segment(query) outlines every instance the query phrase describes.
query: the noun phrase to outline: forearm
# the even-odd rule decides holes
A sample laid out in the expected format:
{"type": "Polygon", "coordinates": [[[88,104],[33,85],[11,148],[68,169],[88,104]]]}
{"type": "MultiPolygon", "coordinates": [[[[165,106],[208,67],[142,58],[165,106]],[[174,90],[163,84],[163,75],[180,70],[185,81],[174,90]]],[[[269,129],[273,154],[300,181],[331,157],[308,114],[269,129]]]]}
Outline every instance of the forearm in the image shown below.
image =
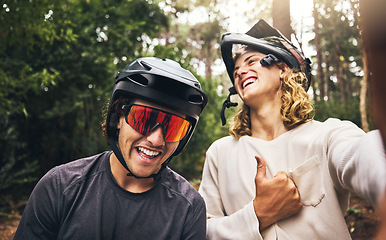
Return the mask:
{"type": "Polygon", "coordinates": [[[208,218],[207,238],[210,239],[248,239],[262,239],[259,229],[259,222],[254,212],[253,202],[251,202],[245,206],[245,207],[234,213],[228,216],[215,216],[208,214],[209,220],[208,218]]]}
{"type": "Polygon", "coordinates": [[[255,214],[258,220],[259,224],[259,230],[260,232],[264,230],[271,225],[280,220],[281,220],[279,216],[276,214],[275,213],[277,212],[271,211],[259,210],[259,207],[257,207],[257,210],[255,207],[255,214]]]}

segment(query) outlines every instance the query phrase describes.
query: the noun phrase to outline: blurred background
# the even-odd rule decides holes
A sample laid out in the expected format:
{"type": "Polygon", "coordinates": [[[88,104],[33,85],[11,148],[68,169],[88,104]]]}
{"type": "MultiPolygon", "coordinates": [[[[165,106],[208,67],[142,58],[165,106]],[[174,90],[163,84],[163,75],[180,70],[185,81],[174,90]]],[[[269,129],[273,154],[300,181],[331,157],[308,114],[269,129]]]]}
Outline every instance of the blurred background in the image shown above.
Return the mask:
{"type": "MultiPolygon", "coordinates": [[[[195,187],[199,184],[206,150],[213,141],[228,134],[227,127],[221,127],[220,111],[230,83],[222,61],[219,46],[221,35],[226,32],[246,32],[261,18],[272,24],[290,39],[297,41],[298,45],[313,62],[313,80],[309,91],[316,107],[316,119],[322,121],[330,117],[350,120],[367,132],[374,128],[369,100],[368,73],[361,34],[361,15],[359,9],[359,0],[145,0],[2,0],[0,7],[0,216],[6,219],[21,215],[29,195],[37,181],[52,167],[109,149],[101,131],[104,109],[110,97],[116,72],[136,58],[144,56],[154,56],[176,60],[196,75],[209,97],[209,103],[190,142],[182,153],[173,159],[170,166],[190,181],[195,187]]],[[[354,205],[347,214],[359,218],[364,215],[354,205]]],[[[234,110],[227,109],[226,116],[231,120],[234,110]]],[[[351,233],[358,227],[348,225],[351,233]]]]}

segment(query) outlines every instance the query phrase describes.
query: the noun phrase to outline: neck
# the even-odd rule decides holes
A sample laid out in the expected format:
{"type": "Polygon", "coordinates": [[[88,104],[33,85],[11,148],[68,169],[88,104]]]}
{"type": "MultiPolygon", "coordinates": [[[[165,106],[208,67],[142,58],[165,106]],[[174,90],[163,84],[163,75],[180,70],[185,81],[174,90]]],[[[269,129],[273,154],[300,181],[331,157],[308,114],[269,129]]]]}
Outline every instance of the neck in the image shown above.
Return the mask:
{"type": "Polygon", "coordinates": [[[280,105],[274,103],[270,104],[266,104],[257,108],[251,108],[250,111],[251,122],[252,136],[253,137],[269,141],[274,139],[284,133],[288,131],[283,122],[282,117],[280,113],[280,105]]]}
{"type": "Polygon", "coordinates": [[[112,174],[118,185],[128,191],[134,193],[141,193],[149,190],[154,187],[156,183],[154,179],[152,178],[141,178],[139,179],[132,176],[127,176],[127,171],[122,165],[117,158],[113,152],[110,157],[110,165],[112,174]]]}

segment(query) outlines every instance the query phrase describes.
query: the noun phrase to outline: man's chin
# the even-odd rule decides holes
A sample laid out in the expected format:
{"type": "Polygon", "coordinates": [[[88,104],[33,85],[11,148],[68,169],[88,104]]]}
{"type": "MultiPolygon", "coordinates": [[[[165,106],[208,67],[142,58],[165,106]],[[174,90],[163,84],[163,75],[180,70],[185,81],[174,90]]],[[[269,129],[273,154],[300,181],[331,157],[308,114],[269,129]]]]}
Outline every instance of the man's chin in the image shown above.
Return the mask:
{"type": "Polygon", "coordinates": [[[152,177],[159,172],[159,169],[155,171],[145,171],[145,170],[143,171],[139,170],[135,171],[134,169],[133,174],[139,178],[150,178],[152,177]]]}

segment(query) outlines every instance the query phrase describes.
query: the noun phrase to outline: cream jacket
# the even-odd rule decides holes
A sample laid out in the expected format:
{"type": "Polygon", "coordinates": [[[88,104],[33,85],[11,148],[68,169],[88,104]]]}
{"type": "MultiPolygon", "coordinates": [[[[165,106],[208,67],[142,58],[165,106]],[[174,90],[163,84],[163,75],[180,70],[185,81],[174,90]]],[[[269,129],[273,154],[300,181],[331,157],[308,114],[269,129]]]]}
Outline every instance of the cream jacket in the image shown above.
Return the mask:
{"type": "Polygon", "coordinates": [[[384,194],[386,187],[386,158],[379,131],[373,131],[366,134],[353,123],[336,119],[330,119],[324,122],[312,121],[301,125],[283,134],[271,141],[267,141],[247,136],[236,139],[232,137],[226,137],[214,142],[207,152],[202,181],[199,191],[206,201],[208,222],[207,239],[225,239],[238,240],[259,239],[278,240],[291,239],[297,240],[322,239],[351,239],[345,223],[344,216],[348,206],[349,192],[352,191],[376,205],[379,198],[384,194]],[[303,206],[299,214],[278,222],[259,233],[259,222],[254,212],[253,201],[255,194],[255,184],[254,180],[257,169],[255,155],[261,156],[265,160],[267,167],[267,177],[271,178],[280,170],[287,172],[298,188],[303,206]]]}

